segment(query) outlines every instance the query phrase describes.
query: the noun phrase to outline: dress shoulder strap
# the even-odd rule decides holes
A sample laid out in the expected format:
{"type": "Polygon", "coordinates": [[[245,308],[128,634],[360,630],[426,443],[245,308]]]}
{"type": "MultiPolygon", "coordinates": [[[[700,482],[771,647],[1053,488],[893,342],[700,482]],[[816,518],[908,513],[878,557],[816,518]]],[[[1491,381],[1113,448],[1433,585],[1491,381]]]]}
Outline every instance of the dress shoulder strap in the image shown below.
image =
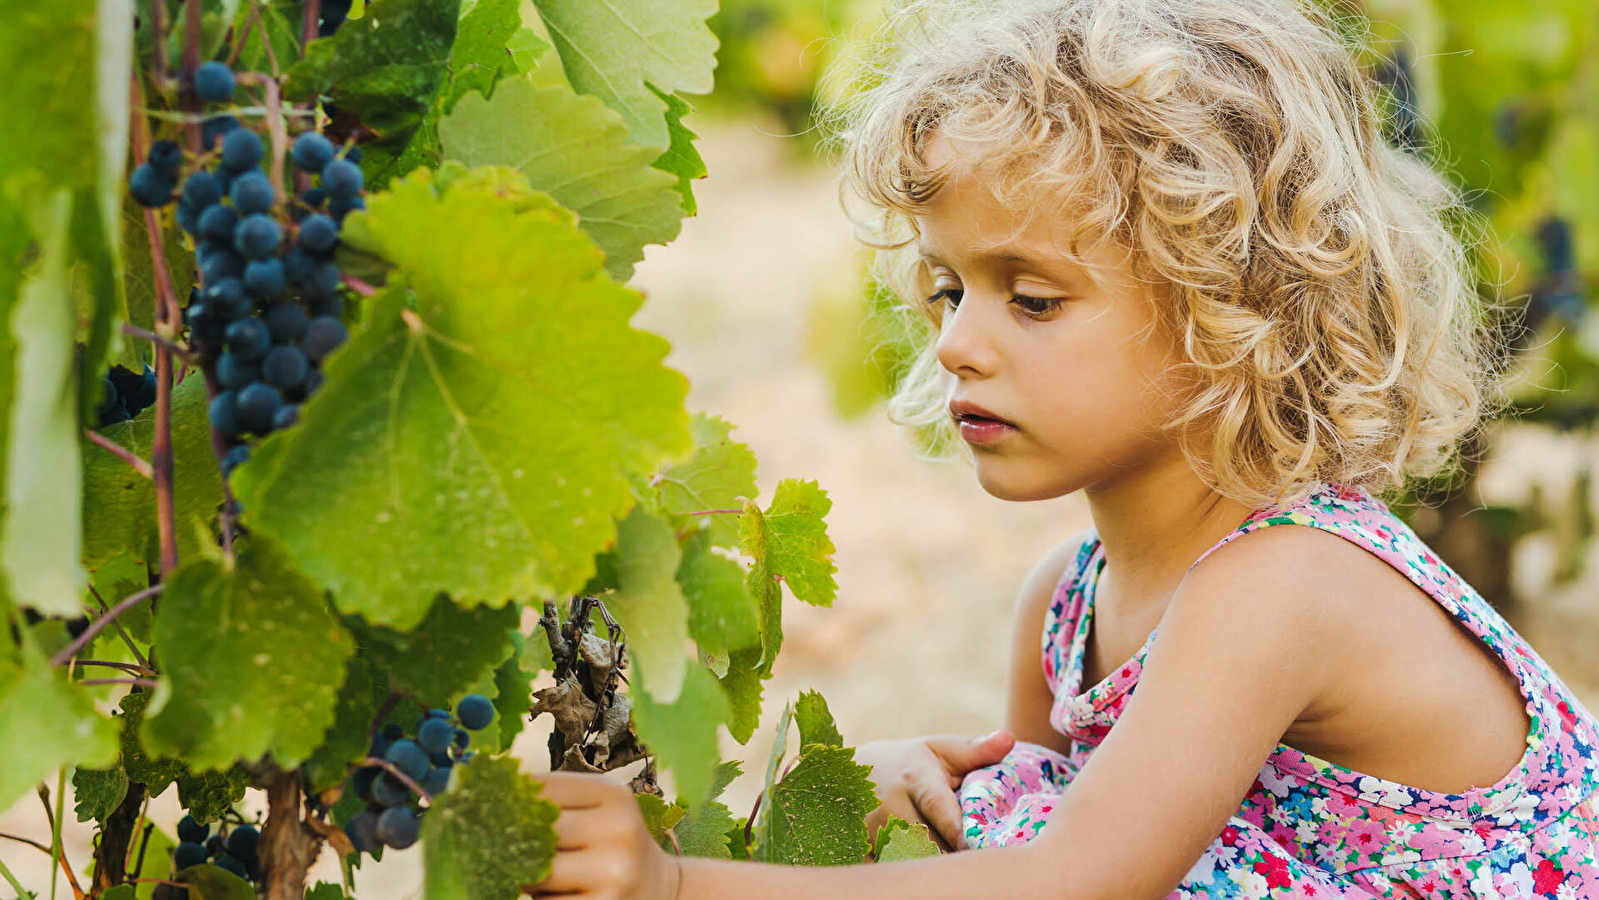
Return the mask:
{"type": "Polygon", "coordinates": [[[1041,656],[1045,679],[1052,693],[1058,692],[1060,675],[1065,669],[1068,647],[1077,619],[1081,612],[1083,593],[1081,586],[1082,578],[1099,545],[1097,531],[1091,526],[1068,538],[1066,543],[1077,542],[1077,551],[1057,582],[1045,612],[1041,638],[1041,656]]]}

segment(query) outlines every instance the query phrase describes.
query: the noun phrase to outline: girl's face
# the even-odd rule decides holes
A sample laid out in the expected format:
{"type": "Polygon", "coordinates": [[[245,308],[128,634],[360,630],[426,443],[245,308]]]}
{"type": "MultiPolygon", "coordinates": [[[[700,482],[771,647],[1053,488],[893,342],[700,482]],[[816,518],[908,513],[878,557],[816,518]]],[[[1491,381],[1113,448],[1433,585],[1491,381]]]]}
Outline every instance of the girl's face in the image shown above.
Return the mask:
{"type": "MultiPolygon", "coordinates": [[[[1044,210],[1001,208],[968,167],[961,167],[937,193],[925,215],[918,216],[922,251],[935,291],[949,291],[938,300],[943,316],[936,348],[942,366],[957,377],[951,400],[974,402],[1017,426],[991,443],[971,443],[978,477],[985,491],[1003,500],[1044,500],[1086,488],[1097,493],[1125,478],[1185,464],[1172,438],[1160,434],[1157,426],[1172,414],[1174,401],[1165,397],[1179,388],[1173,368],[1182,350],[1157,327],[1150,303],[1162,300],[1157,287],[1135,280],[1125,248],[1110,242],[1084,255],[1099,266],[1097,280],[1071,263],[1061,249],[1069,234],[1066,223],[1044,210]]],[[[939,136],[928,147],[929,163],[939,164],[951,150],[939,136]]]]}

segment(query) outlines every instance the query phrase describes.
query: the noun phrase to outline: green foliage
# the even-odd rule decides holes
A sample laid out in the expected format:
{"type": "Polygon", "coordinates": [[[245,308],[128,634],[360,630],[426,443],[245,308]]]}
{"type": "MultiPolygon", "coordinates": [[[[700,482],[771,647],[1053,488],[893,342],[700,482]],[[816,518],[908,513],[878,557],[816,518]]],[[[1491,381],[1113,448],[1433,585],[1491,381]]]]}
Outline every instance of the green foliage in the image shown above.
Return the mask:
{"type": "Polygon", "coordinates": [[[67,679],[63,670],[50,665],[29,643],[25,643],[18,658],[0,658],[0,758],[6,762],[0,769],[0,808],[8,807],[56,768],[74,763],[102,769],[116,758],[116,738],[112,723],[98,715],[89,696],[67,679]]]}
{"type": "Polygon", "coordinates": [[[371,200],[362,233],[348,238],[395,265],[390,287],[375,297],[365,326],[326,362],[327,381],[303,408],[300,427],[272,434],[234,475],[236,490],[257,526],[281,536],[304,570],[332,590],[339,608],[403,630],[419,621],[440,591],[460,604],[501,606],[512,596],[570,594],[581,587],[593,569],[593,555],[615,536],[613,516],[632,505],[623,472],[649,470],[690,450],[683,375],[661,365],[667,342],[626,324],[642,298],[603,276],[599,251],[572,225],[571,215],[540,193],[507,202],[496,185],[462,178],[439,197],[425,169],[371,200]]]}
{"type": "Polygon", "coordinates": [[[432,900],[509,900],[522,894],[519,885],[537,883],[549,874],[556,841],[555,821],[560,808],[542,797],[543,784],[521,773],[514,758],[480,758],[459,767],[454,786],[424,815],[422,832],[425,896],[432,900]]]}
{"type": "Polygon", "coordinates": [[[74,808],[78,822],[95,820],[104,821],[124,799],[129,786],[128,778],[122,768],[96,769],[77,766],[72,777],[74,800],[74,808]]]}
{"type": "Polygon", "coordinates": [[[770,508],[763,512],[752,500],[746,499],[739,525],[739,550],[755,559],[746,581],[757,603],[760,618],[763,653],[758,667],[764,676],[768,673],[781,645],[781,583],[787,584],[797,598],[812,605],[830,606],[836,593],[832,555],[834,548],[826,533],[823,519],[832,503],[818,483],[787,479],[778,483],[770,508]]]}
{"type": "Polygon", "coordinates": [[[818,744],[809,746],[786,776],[769,787],[762,802],[752,858],[765,862],[804,865],[847,865],[863,862],[869,849],[864,817],[880,804],[868,774],[870,767],[853,762],[854,749],[831,747],[818,744]]]}
{"type": "Polygon", "coordinates": [[[728,718],[728,704],[713,675],[697,664],[686,668],[680,692],[670,704],[659,703],[652,697],[647,677],[641,671],[634,674],[640,689],[632,692],[634,722],[640,737],[657,756],[658,764],[673,774],[679,800],[691,806],[709,794],[718,760],[716,727],[728,718]]]}
{"type": "Polygon", "coordinates": [[[499,608],[479,607],[460,609],[442,594],[436,598],[426,617],[407,633],[380,626],[367,628],[356,625],[361,646],[376,670],[387,672],[391,689],[405,692],[426,706],[443,706],[505,660],[512,650],[510,634],[517,627],[520,611],[514,604],[499,608]]]}
{"type": "Polygon", "coordinates": [[[890,814],[886,822],[878,829],[873,847],[873,857],[876,862],[884,862],[940,856],[941,851],[932,838],[928,827],[924,822],[910,823],[890,814]]]}
{"type": "Polygon", "coordinates": [[[805,747],[815,743],[838,747],[844,746],[844,742],[824,699],[821,694],[813,690],[808,690],[801,693],[795,705],[794,716],[799,730],[801,746],[805,747]]]}
{"type": "Polygon", "coordinates": [[[340,28],[332,37],[311,41],[303,58],[288,71],[283,85],[286,99],[309,102],[324,94],[341,108],[354,114],[382,138],[364,147],[369,158],[362,165],[375,186],[410,169],[397,163],[422,123],[447,75],[456,34],[460,0],[376,0],[368,5],[362,18],[340,28]]]}
{"type": "Polygon", "coordinates": [[[439,126],[444,156],[470,166],[505,165],[523,172],[532,188],[545,191],[577,214],[579,224],[605,254],[606,272],[621,283],[629,279],[646,243],[666,243],[678,235],[683,211],[672,174],[654,166],[661,149],[630,143],[627,123],[597,99],[579,94],[564,84],[536,86],[522,77],[502,83],[489,100],[478,94],[465,95],[439,126]],[[587,136],[583,141],[550,142],[545,136],[572,130],[587,136]]]}
{"type": "Polygon", "coordinates": [[[280,765],[293,768],[310,755],[333,720],[339,679],[356,644],[328,607],[322,592],[271,542],[257,538],[232,560],[204,558],[189,562],[173,573],[161,598],[155,624],[155,643],[162,648],[163,675],[172,683],[172,695],[160,712],[145,722],[142,739],[155,751],[181,756],[196,770],[221,769],[239,759],[254,760],[269,751],[280,765]]]}
{"type": "Polygon", "coordinates": [[[668,5],[648,0],[615,0],[601,5],[579,0],[533,0],[549,32],[571,85],[578,91],[596,96],[626,119],[633,141],[665,150],[671,142],[667,122],[667,105],[655,91],[703,94],[712,90],[717,42],[704,20],[716,12],[717,0],[686,0],[668,5]]]}

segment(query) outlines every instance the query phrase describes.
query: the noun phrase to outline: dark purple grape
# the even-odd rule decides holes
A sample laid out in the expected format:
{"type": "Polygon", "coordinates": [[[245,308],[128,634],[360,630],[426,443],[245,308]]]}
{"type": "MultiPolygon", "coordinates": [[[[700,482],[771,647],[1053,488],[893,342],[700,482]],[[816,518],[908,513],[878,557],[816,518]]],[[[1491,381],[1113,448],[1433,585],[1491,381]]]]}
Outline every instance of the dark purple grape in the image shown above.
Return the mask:
{"type": "Polygon", "coordinates": [[[300,221],[298,243],[305,249],[316,254],[325,254],[332,250],[338,238],[338,229],[332,219],[322,214],[313,214],[300,221]]]}
{"type": "Polygon", "coordinates": [[[171,202],[175,186],[174,179],[161,170],[148,163],[136,167],[130,178],[130,193],[137,202],[146,207],[159,207],[171,202]]]}
{"type": "Polygon", "coordinates": [[[280,302],[274,304],[267,309],[264,315],[274,342],[284,344],[297,342],[305,335],[309,320],[305,313],[297,304],[290,302],[280,302]]]}
{"type": "Polygon", "coordinates": [[[376,834],[379,840],[396,849],[403,849],[414,844],[419,835],[419,820],[414,810],[404,806],[392,806],[377,817],[376,834]]]}
{"type": "MultiPolygon", "coordinates": [[[[270,211],[275,199],[275,191],[265,173],[256,168],[242,173],[234,178],[229,188],[229,196],[240,215],[245,216],[255,213],[266,213],[270,211]]],[[[240,129],[237,133],[252,133],[240,129]]]]}
{"type": "Polygon", "coordinates": [[[233,446],[224,456],[220,465],[222,477],[227,478],[232,470],[247,460],[250,454],[250,447],[244,443],[233,446]]]}
{"type": "Polygon", "coordinates": [[[224,389],[237,390],[262,379],[262,366],[260,362],[244,360],[234,353],[226,351],[219,355],[216,365],[216,378],[224,389]]]}
{"type": "Polygon", "coordinates": [[[239,420],[249,431],[262,435],[271,431],[273,420],[282,402],[282,397],[277,389],[263,382],[255,382],[240,390],[236,401],[239,420]]]}
{"type": "Polygon", "coordinates": [[[231,100],[237,84],[231,68],[224,63],[216,61],[208,61],[197,68],[194,73],[194,88],[197,95],[203,100],[215,103],[223,103],[231,100]]]}
{"type": "Polygon", "coordinates": [[[231,243],[238,220],[238,212],[232,207],[218,203],[206,208],[201,214],[199,220],[200,236],[208,241],[224,244],[231,243]]]}
{"type": "Polygon", "coordinates": [[[456,710],[457,715],[463,726],[474,731],[483,729],[493,720],[494,710],[492,703],[483,695],[474,693],[466,696],[458,703],[456,710]]]}
{"type": "Polygon", "coordinates": [[[231,131],[223,138],[221,160],[223,166],[236,172],[242,172],[256,166],[261,162],[265,150],[262,140],[254,131],[244,128],[239,128],[231,131]]]}
{"type": "Polygon", "coordinates": [[[263,259],[253,260],[246,265],[243,282],[247,290],[256,297],[267,299],[282,293],[288,287],[282,261],[276,257],[268,257],[263,259]]]}
{"type": "Polygon", "coordinates": [[[384,771],[374,781],[372,789],[373,801],[379,805],[389,807],[398,806],[407,802],[411,796],[411,791],[406,785],[391,773],[384,771]]]}
{"type": "Polygon", "coordinates": [[[248,258],[260,258],[272,254],[276,249],[281,238],[281,230],[277,222],[268,215],[257,213],[243,217],[236,228],[234,238],[235,246],[241,254],[248,258]]]}
{"type": "Polygon", "coordinates": [[[260,835],[258,829],[250,825],[242,825],[232,830],[228,836],[226,843],[229,854],[241,860],[245,860],[255,857],[260,835]]]}
{"type": "Polygon", "coordinates": [[[201,843],[184,841],[178,844],[173,853],[173,872],[179,871],[205,862],[207,857],[205,848],[201,843]]]}
{"type": "Polygon", "coordinates": [[[352,198],[359,194],[363,186],[363,176],[359,166],[346,160],[334,160],[321,170],[321,186],[333,200],[352,198]]]}
{"type": "Polygon", "coordinates": [[[285,391],[290,391],[300,386],[309,370],[309,362],[303,350],[298,347],[290,345],[280,345],[272,348],[267,354],[261,365],[262,376],[264,381],[285,391]]]}
{"type": "Polygon", "coordinates": [[[391,745],[384,758],[414,780],[424,776],[430,764],[425,751],[414,741],[402,738],[391,745]]]}
{"type": "Polygon", "coordinates": [[[355,814],[343,828],[357,851],[369,853],[377,849],[380,845],[376,835],[377,813],[370,809],[363,809],[355,814]]]}
{"type": "Polygon", "coordinates": [[[292,152],[293,162],[297,168],[313,173],[319,173],[333,160],[334,148],[330,141],[320,133],[309,131],[299,135],[294,142],[292,152]]]}
{"type": "Polygon", "coordinates": [[[213,398],[208,407],[208,417],[213,428],[227,437],[236,437],[242,430],[236,406],[236,394],[232,391],[222,391],[213,398]]]}
{"type": "Polygon", "coordinates": [[[169,140],[157,140],[151,144],[147,156],[147,163],[165,176],[175,183],[182,163],[182,150],[176,142],[169,140]]]}
{"type": "Polygon", "coordinates": [[[249,316],[230,323],[225,330],[225,339],[229,349],[243,361],[254,361],[263,358],[271,344],[270,330],[265,322],[257,317],[249,316]]]}
{"type": "Polygon", "coordinates": [[[311,362],[318,363],[346,340],[348,333],[343,323],[330,317],[317,317],[309,323],[306,334],[301,343],[302,348],[311,362]]]}
{"type": "Polygon", "coordinates": [[[185,179],[182,189],[183,203],[197,210],[202,210],[218,202],[222,196],[222,188],[216,177],[209,171],[202,169],[192,173],[185,179]]]}
{"type": "Polygon", "coordinates": [[[280,407],[275,415],[273,423],[273,430],[279,430],[290,427],[298,422],[300,405],[296,403],[287,403],[280,407]]]}

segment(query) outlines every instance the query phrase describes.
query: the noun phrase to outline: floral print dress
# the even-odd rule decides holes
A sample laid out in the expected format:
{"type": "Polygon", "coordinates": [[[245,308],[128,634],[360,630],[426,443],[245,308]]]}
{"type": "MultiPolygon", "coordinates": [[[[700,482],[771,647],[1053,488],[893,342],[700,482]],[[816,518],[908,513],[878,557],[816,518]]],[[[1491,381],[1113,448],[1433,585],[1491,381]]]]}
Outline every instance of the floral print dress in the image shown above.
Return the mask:
{"type": "MultiPolygon", "coordinates": [[[[1303,501],[1259,509],[1198,559],[1244,534],[1271,525],[1292,523],[1331,531],[1379,556],[1422,588],[1499,656],[1518,679],[1531,723],[1522,760],[1497,783],[1456,794],[1424,790],[1355,771],[1278,743],[1235,813],[1169,898],[1209,897],[1286,898],[1535,898],[1599,900],[1599,724],[1555,673],[1472,587],[1441,561],[1407,525],[1364,489],[1325,483],[1303,501]]],[[[1131,660],[1085,691],[1081,684],[1094,587],[1105,560],[1097,536],[1091,529],[1057,587],[1044,619],[1043,672],[1055,698],[1051,726],[1071,739],[1070,755],[1020,740],[1002,762],[967,773],[959,792],[967,843],[972,849],[1025,843],[1041,831],[1058,797],[1112,727],[1132,695],[1155,632],[1131,660]]]]}

